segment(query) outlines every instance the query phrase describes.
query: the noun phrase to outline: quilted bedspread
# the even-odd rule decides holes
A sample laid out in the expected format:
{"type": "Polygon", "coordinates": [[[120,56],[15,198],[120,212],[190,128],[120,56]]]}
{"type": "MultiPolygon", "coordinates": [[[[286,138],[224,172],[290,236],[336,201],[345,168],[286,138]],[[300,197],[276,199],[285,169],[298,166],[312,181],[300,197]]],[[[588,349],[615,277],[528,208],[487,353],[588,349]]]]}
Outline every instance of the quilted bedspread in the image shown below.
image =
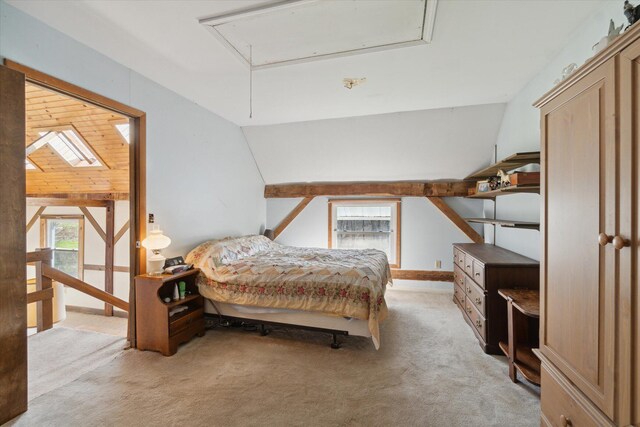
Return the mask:
{"type": "Polygon", "coordinates": [[[193,249],[187,257],[187,262],[202,270],[197,282],[201,294],[210,299],[235,304],[321,312],[326,314],[367,320],[374,344],[378,349],[380,344],[379,323],[387,316],[387,308],[384,296],[387,283],[391,281],[391,273],[385,252],[373,249],[355,250],[304,248],[285,246],[271,241],[263,236],[246,236],[206,242],[193,249]]]}

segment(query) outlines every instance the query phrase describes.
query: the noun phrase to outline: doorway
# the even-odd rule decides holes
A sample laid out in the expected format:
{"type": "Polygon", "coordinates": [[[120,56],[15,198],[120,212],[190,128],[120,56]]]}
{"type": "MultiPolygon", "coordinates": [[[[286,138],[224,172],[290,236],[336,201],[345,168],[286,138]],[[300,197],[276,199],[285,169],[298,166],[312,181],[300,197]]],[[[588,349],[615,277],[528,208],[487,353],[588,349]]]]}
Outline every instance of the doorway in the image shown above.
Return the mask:
{"type": "MultiPolygon", "coordinates": [[[[27,301],[37,305],[39,328],[52,321],[53,281],[61,282],[105,302],[104,312],[109,315],[119,308],[129,317],[128,340],[135,346],[135,307],[114,296],[109,297],[108,269],[125,275],[125,287],[138,274],[145,273],[146,255],[139,245],[146,233],[145,168],[146,118],[144,112],[6,59],[0,70],[0,153],[3,157],[3,167],[0,171],[0,190],[3,194],[3,202],[0,206],[3,232],[0,265],[0,286],[4,294],[0,307],[0,336],[12,338],[3,342],[16,351],[0,354],[0,370],[12,373],[0,379],[0,425],[27,409],[27,366],[26,351],[27,301]],[[115,189],[105,179],[86,180],[80,172],[89,167],[105,176],[121,168],[111,167],[118,162],[108,158],[88,136],[94,130],[83,130],[65,120],[83,108],[98,108],[113,119],[109,124],[117,137],[121,139],[128,162],[124,176],[119,182],[125,188],[115,189]],[[84,252],[85,240],[79,236],[92,226],[100,236],[105,235],[105,258],[103,263],[88,263],[84,252]],[[31,126],[25,114],[31,104],[28,95],[31,91],[35,95],[31,101],[36,104],[37,94],[53,102],[31,117],[50,121],[39,128],[31,126]],[[41,231],[38,241],[53,246],[53,250],[27,253],[27,229],[32,227],[41,231]],[[123,239],[121,244],[128,246],[128,271],[123,271],[114,259],[113,245],[127,233],[129,229],[129,239],[123,239]],[[36,273],[36,292],[26,294],[25,253],[27,262],[33,262],[36,273]],[[81,278],[89,272],[105,275],[104,291],[88,286],[81,278]],[[115,217],[116,203],[126,201],[127,226],[116,228],[115,217]],[[46,171],[55,169],[55,164],[67,168],[68,178],[46,178],[46,171]],[[96,219],[95,208],[105,208],[104,228],[96,219]],[[55,212],[61,207],[78,209],[79,213],[55,212]],[[66,271],[59,270],[52,265],[63,266],[66,271]],[[15,160],[19,165],[4,165],[15,160]],[[84,188],[88,183],[94,186],[89,189],[84,188]]],[[[127,299],[135,301],[130,291],[127,299]]]]}

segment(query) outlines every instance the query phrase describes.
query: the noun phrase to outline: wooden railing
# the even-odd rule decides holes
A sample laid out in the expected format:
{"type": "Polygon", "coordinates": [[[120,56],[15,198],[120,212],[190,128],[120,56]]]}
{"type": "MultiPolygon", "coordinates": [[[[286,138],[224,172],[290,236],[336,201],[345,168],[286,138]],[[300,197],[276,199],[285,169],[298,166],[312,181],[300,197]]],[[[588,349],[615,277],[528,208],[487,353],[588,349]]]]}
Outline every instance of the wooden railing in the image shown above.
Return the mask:
{"type": "Polygon", "coordinates": [[[37,332],[49,329],[53,326],[53,292],[52,281],[56,281],[123,310],[129,312],[129,304],[125,301],[99,289],[85,282],[52,267],[51,262],[53,254],[53,250],[49,248],[46,248],[26,253],[26,263],[35,265],[36,272],[36,291],[27,294],[27,304],[33,303],[37,303],[37,332]]]}

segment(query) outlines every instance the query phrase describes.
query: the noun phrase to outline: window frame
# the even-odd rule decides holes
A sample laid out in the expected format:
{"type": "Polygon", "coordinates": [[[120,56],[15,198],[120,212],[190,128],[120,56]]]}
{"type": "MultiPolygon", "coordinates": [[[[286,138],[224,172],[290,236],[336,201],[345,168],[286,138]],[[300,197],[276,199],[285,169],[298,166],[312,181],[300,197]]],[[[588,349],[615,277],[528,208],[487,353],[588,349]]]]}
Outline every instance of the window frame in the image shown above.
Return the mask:
{"type": "MultiPolygon", "coordinates": [[[[328,199],[328,248],[332,248],[334,239],[334,211],[338,205],[369,204],[375,205],[380,204],[394,205],[395,211],[395,260],[389,259],[390,268],[397,269],[401,268],[401,198],[379,198],[373,199],[361,198],[351,198],[349,199],[328,199]]],[[[392,220],[393,222],[393,213],[392,220]]]]}
{"type": "Polygon", "coordinates": [[[84,254],[85,242],[84,223],[85,219],[84,215],[65,214],[55,215],[57,214],[40,215],[40,248],[50,248],[55,251],[55,248],[49,245],[48,238],[48,220],[65,219],[73,219],[78,220],[78,234],[79,238],[78,245],[78,279],[84,281],[84,254]]]}
{"type": "MultiPolygon", "coordinates": [[[[76,143],[63,133],[66,132],[72,132],[85,147],[99,163],[99,165],[95,165],[91,164],[85,165],[72,164],[66,159],[56,150],[52,148],[53,152],[70,167],[77,170],[110,170],[109,166],[73,124],[65,124],[32,129],[38,134],[43,133],[45,135],[41,135],[36,139],[27,145],[25,150],[27,151],[35,144],[44,138],[50,133],[60,134],[59,138],[67,139],[73,147],[73,151],[79,151],[84,158],[86,154],[82,152],[82,148],[76,146],[76,143]]],[[[41,148],[48,144],[48,142],[41,147],[37,148],[31,153],[26,153],[27,158],[41,148]]],[[[33,162],[29,157],[29,161],[33,162]]]]}

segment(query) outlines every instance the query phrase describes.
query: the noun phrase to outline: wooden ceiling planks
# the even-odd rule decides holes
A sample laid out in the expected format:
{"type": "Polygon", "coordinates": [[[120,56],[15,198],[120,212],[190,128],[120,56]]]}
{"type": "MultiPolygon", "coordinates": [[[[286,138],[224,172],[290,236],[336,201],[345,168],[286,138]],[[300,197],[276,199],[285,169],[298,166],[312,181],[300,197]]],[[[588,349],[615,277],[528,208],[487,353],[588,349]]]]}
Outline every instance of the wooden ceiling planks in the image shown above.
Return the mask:
{"type": "Polygon", "coordinates": [[[42,171],[27,171],[27,193],[34,195],[59,193],[63,194],[84,193],[114,193],[125,194],[129,192],[129,146],[117,130],[115,124],[128,122],[128,118],[114,112],[28,82],[26,88],[26,108],[27,128],[25,145],[29,145],[39,137],[39,132],[51,130],[56,127],[72,125],[81,135],[101,159],[106,167],[82,167],[74,168],[64,160],[48,145],[32,153],[29,157],[42,171]]]}

